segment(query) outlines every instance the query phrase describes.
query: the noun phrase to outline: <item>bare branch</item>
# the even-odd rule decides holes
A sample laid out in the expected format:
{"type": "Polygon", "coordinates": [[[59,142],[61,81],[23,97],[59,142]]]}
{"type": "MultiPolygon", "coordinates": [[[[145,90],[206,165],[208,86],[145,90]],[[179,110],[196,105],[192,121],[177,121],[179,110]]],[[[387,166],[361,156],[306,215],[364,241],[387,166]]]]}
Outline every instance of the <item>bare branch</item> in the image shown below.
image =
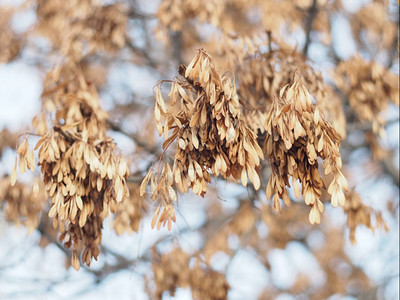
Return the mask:
{"type": "Polygon", "coordinates": [[[124,130],[118,125],[114,123],[110,120],[107,120],[106,122],[110,128],[112,130],[120,133],[126,136],[135,142],[137,146],[138,146],[142,148],[148,152],[157,156],[161,154],[159,151],[159,147],[150,145],[146,142],[142,140],[142,138],[138,135],[134,133],[129,133],[124,130]]]}
{"type": "Polygon", "coordinates": [[[313,0],[313,3],[308,12],[309,15],[306,22],[306,41],[303,50],[303,56],[307,57],[309,45],[311,41],[310,37],[312,28],[312,25],[318,11],[317,4],[317,0],[313,0]]]}

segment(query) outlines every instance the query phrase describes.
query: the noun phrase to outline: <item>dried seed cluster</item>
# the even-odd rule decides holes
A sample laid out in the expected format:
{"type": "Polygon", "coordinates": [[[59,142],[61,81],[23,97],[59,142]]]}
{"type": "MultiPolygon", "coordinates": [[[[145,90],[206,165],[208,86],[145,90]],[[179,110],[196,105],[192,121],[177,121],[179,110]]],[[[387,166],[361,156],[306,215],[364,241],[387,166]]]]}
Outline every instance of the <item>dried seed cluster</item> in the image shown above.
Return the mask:
{"type": "Polygon", "coordinates": [[[7,128],[2,128],[4,129],[0,130],[0,158],[3,153],[4,150],[8,148],[12,148],[15,146],[17,139],[17,137],[15,133],[10,132],[7,128]]]}
{"type": "Polygon", "coordinates": [[[30,148],[27,140],[25,139],[20,145],[17,150],[17,154],[19,155],[19,162],[17,158],[16,157],[14,167],[10,178],[11,186],[14,186],[16,182],[17,176],[17,163],[18,161],[19,170],[21,174],[25,172],[29,169],[33,171],[35,170],[36,165],[34,153],[30,148]]]}
{"type": "Polygon", "coordinates": [[[391,101],[399,106],[399,76],[391,72],[376,62],[365,62],[358,54],[352,58],[339,64],[336,73],[335,80],[338,87],[348,98],[351,107],[361,121],[371,121],[373,126],[373,132],[383,135],[383,130],[384,120],[379,113],[385,111],[391,101]]]}
{"type": "MultiPolygon", "coordinates": [[[[260,180],[257,170],[263,157],[263,153],[257,142],[257,136],[246,124],[241,116],[240,105],[233,77],[227,73],[221,76],[217,73],[210,55],[203,50],[199,50],[196,56],[187,67],[181,66],[179,71],[183,79],[173,81],[169,96],[171,107],[167,108],[159,88],[157,86],[155,112],[156,121],[160,136],[163,132],[166,139],[164,146],[164,152],[174,140],[177,140],[177,148],[172,169],[166,163],[156,180],[151,170],[142,183],[142,195],[147,184],[151,179],[151,194],[154,200],[162,196],[164,206],[169,207],[172,202],[168,199],[177,200],[173,187],[177,187],[180,192],[184,193],[191,189],[197,194],[203,196],[207,189],[207,182],[210,182],[211,175],[226,178],[232,177],[237,180],[240,178],[245,187],[249,178],[257,190],[260,186],[260,180]],[[172,136],[168,137],[169,129],[173,130],[172,136]]],[[[174,214],[170,219],[174,218],[174,214]]]]}
{"type": "MultiPolygon", "coordinates": [[[[39,132],[48,127],[45,116],[53,111],[52,127],[37,143],[35,149],[38,149],[38,158],[46,193],[51,197],[52,205],[49,211],[49,216],[54,217],[53,222],[54,229],[58,226],[61,233],[59,240],[68,248],[73,247],[72,265],[77,269],[79,268],[78,252],[83,249],[82,261],[89,266],[92,256],[96,259],[99,253],[98,247],[101,241],[101,229],[103,220],[109,213],[111,204],[120,202],[130,194],[125,181],[129,173],[128,167],[124,158],[117,154],[116,146],[112,139],[106,136],[106,113],[100,108],[98,96],[95,87],[86,81],[81,71],[75,65],[68,65],[48,74],[45,83],[45,89],[42,95],[43,109],[42,115],[34,120],[39,132]]],[[[19,147],[18,152],[20,156],[19,165],[21,171],[34,167],[34,157],[26,140],[19,147]]]]}
{"type": "Polygon", "coordinates": [[[168,42],[168,30],[175,31],[181,31],[189,16],[189,17],[193,18],[197,17],[202,22],[208,21],[218,25],[222,9],[221,1],[212,0],[203,2],[194,0],[165,0],[161,2],[156,15],[159,23],[155,33],[157,38],[165,42],[168,42]]]}
{"type": "Polygon", "coordinates": [[[301,73],[304,84],[309,92],[313,95],[318,103],[320,108],[342,138],[346,136],[345,117],[340,100],[337,96],[335,97],[331,87],[325,84],[321,73],[314,69],[305,59],[300,53],[270,36],[270,43],[276,44],[280,48],[268,52],[253,56],[239,64],[238,72],[238,79],[239,91],[242,97],[247,100],[250,105],[256,109],[255,111],[251,110],[246,115],[249,124],[253,126],[258,126],[257,130],[263,132],[266,115],[272,104],[273,99],[279,92],[282,87],[288,84],[292,84],[293,75],[295,71],[301,73]],[[259,113],[263,111],[263,107],[266,108],[265,113],[259,113]]]}
{"type": "Polygon", "coordinates": [[[151,225],[153,229],[157,224],[157,229],[159,229],[163,226],[167,225],[169,230],[171,229],[172,223],[176,221],[175,210],[173,206],[173,202],[177,200],[176,192],[173,187],[174,181],[173,174],[170,165],[167,163],[163,165],[161,172],[153,173],[153,170],[151,168],[143,180],[140,189],[140,196],[144,195],[148,184],[150,181],[151,193],[151,198],[154,200],[159,202],[158,206],[153,216],[151,225]]]}
{"type": "Polygon", "coordinates": [[[5,214],[8,221],[12,221],[15,225],[24,225],[28,230],[28,232],[33,232],[37,227],[40,221],[40,212],[44,209],[46,201],[43,191],[39,191],[39,184],[36,179],[33,186],[18,182],[11,186],[9,178],[1,177],[0,180],[0,207],[5,207],[5,214]]]}
{"type": "MultiPolygon", "coordinates": [[[[197,42],[196,47],[204,46],[205,42],[203,24],[210,24],[215,27],[208,36],[216,34],[215,39],[208,45],[223,45],[224,41],[220,40],[219,33],[243,36],[257,32],[273,32],[277,34],[291,32],[298,30],[304,30],[304,20],[308,18],[308,12],[312,9],[313,1],[295,0],[283,0],[279,1],[273,0],[230,0],[208,1],[204,2],[191,0],[162,0],[156,15],[159,22],[156,31],[156,37],[167,42],[169,34],[181,30],[183,46],[192,45],[197,42]],[[264,18],[265,14],[269,18],[264,18]]],[[[327,46],[332,42],[329,15],[331,11],[335,11],[340,5],[340,1],[330,1],[322,0],[315,3],[317,12],[313,17],[312,30],[319,33],[312,40],[318,40],[327,46]]],[[[194,47],[181,47],[191,51],[194,47]]],[[[229,60],[229,56],[223,58],[229,60]]]]}
{"type": "Polygon", "coordinates": [[[289,180],[291,176],[297,198],[300,194],[297,184],[297,180],[301,182],[302,192],[305,199],[305,203],[311,207],[309,219],[312,224],[320,222],[320,215],[324,210],[324,206],[320,199],[321,190],[324,186],[318,170],[318,157],[324,160],[323,166],[326,174],[330,174],[334,177],[327,191],[332,195],[331,202],[333,206],[344,205],[345,199],[343,190],[347,190],[347,182],[341,171],[342,163],[339,150],[340,137],[329,123],[325,121],[317,105],[313,104],[311,96],[303,83],[303,79],[295,72],[292,85],[287,85],[282,88],[278,97],[274,100],[265,125],[267,133],[264,146],[264,150],[271,163],[272,173],[268,183],[266,191],[268,200],[273,195],[273,205],[275,209],[280,210],[280,198],[289,206],[290,201],[286,186],[290,186],[289,180]]]}
{"type": "Polygon", "coordinates": [[[383,219],[381,212],[374,211],[372,208],[363,204],[361,198],[359,194],[352,190],[347,193],[345,206],[343,207],[344,211],[347,215],[347,225],[350,229],[349,234],[350,240],[352,244],[356,243],[355,235],[357,226],[363,225],[374,231],[374,228],[378,228],[383,227],[388,232],[388,227],[383,219]],[[371,217],[374,216],[375,218],[375,226],[372,225],[371,217]]]}
{"type": "Polygon", "coordinates": [[[180,249],[175,248],[171,252],[160,255],[155,251],[153,251],[153,262],[152,266],[153,270],[156,289],[152,289],[155,299],[161,299],[164,292],[168,290],[173,297],[175,295],[175,291],[178,287],[187,288],[191,288],[193,299],[216,300],[220,300],[227,299],[227,294],[229,287],[226,279],[222,273],[215,271],[207,264],[202,261],[198,258],[194,261],[194,266],[190,268],[191,258],[192,256],[180,249]]]}
{"type": "Polygon", "coordinates": [[[90,48],[90,52],[94,51],[103,50],[111,52],[117,51],[125,46],[125,37],[127,18],[124,6],[121,3],[104,6],[99,6],[94,9],[92,13],[85,19],[80,22],[75,23],[72,27],[72,32],[76,35],[75,40],[79,40],[79,42],[88,41],[90,48]]]}
{"type": "Polygon", "coordinates": [[[377,1],[372,1],[366,4],[349,19],[353,32],[353,36],[359,39],[358,42],[367,44],[384,49],[389,49],[396,46],[396,37],[398,34],[398,24],[396,24],[395,18],[392,18],[390,11],[391,11],[389,1],[385,0],[381,0],[377,1]]]}
{"type": "Polygon", "coordinates": [[[21,41],[20,39],[13,30],[10,25],[10,22],[14,12],[13,8],[1,6],[0,9],[0,13],[1,17],[0,22],[0,63],[6,63],[11,61],[19,54],[21,47],[21,41]]]}
{"type": "Polygon", "coordinates": [[[36,14],[38,19],[34,30],[38,31],[42,35],[49,38],[53,43],[55,47],[62,49],[64,46],[66,38],[66,33],[65,29],[71,27],[71,20],[79,20],[84,18],[90,14],[91,8],[97,4],[97,0],[92,0],[84,1],[74,0],[66,2],[61,0],[46,1],[40,0],[36,0],[36,14]]]}
{"type": "Polygon", "coordinates": [[[269,250],[277,248],[282,249],[286,248],[288,243],[292,242],[295,237],[297,232],[293,232],[292,229],[296,227],[299,231],[303,229],[300,224],[305,224],[307,217],[308,213],[308,208],[303,206],[297,205],[293,205],[287,208],[283,214],[277,214],[273,212],[270,205],[264,204],[261,208],[261,218],[264,223],[268,229],[268,235],[266,239],[260,239],[260,247],[265,253],[265,257],[267,257],[269,250]],[[287,226],[290,224],[296,224],[299,226],[287,226]]]}
{"type": "Polygon", "coordinates": [[[38,1],[37,10],[37,14],[39,21],[36,28],[40,33],[50,38],[53,42],[55,46],[60,48],[69,58],[79,61],[86,52],[103,51],[113,52],[124,47],[125,43],[125,38],[127,18],[124,6],[120,3],[103,6],[95,0],[85,1],[78,1],[74,0],[66,2],[59,0],[53,1],[38,1]],[[89,47],[85,49],[86,42],[89,47]]]}
{"type": "Polygon", "coordinates": [[[130,233],[134,231],[138,233],[140,222],[146,209],[144,198],[139,196],[139,186],[135,184],[128,183],[129,195],[130,196],[121,202],[110,202],[111,211],[113,212],[113,220],[112,225],[115,231],[118,235],[126,232],[130,233]]]}
{"type": "Polygon", "coordinates": [[[346,122],[340,98],[336,95],[331,86],[325,83],[321,72],[317,71],[305,57],[294,48],[279,40],[272,34],[261,33],[245,36],[235,36],[224,34],[218,39],[220,43],[216,46],[214,41],[210,43],[211,49],[216,47],[214,51],[218,53],[215,64],[223,69],[231,70],[237,77],[238,94],[245,105],[243,112],[244,118],[253,131],[263,133],[266,116],[272,104],[273,99],[279,92],[282,87],[292,83],[293,75],[296,70],[303,76],[305,86],[318,102],[320,109],[324,112],[325,116],[342,138],[346,137],[346,122]],[[265,51],[266,47],[270,50],[265,51]]]}
{"type": "Polygon", "coordinates": [[[255,132],[263,132],[265,120],[267,112],[267,106],[266,102],[272,102],[264,97],[260,91],[260,87],[262,90],[262,79],[263,75],[260,71],[260,64],[263,64],[260,60],[253,66],[252,62],[258,58],[261,54],[261,49],[266,47],[268,43],[266,33],[242,36],[234,36],[227,34],[223,34],[217,38],[218,43],[214,40],[208,44],[210,49],[217,48],[213,51],[218,54],[215,59],[215,63],[219,68],[231,71],[237,77],[238,94],[240,101],[244,105],[243,112],[243,117],[248,126],[255,132]],[[261,79],[261,86],[259,79],[261,79]]]}
{"type": "Polygon", "coordinates": [[[241,243],[249,245],[255,240],[257,239],[257,231],[255,228],[257,215],[254,208],[249,201],[245,200],[241,200],[241,204],[237,212],[231,218],[227,218],[219,228],[218,232],[213,232],[205,244],[202,253],[206,262],[209,263],[217,252],[223,252],[228,254],[234,252],[235,248],[230,245],[229,240],[230,237],[234,236],[238,237],[241,243]]]}

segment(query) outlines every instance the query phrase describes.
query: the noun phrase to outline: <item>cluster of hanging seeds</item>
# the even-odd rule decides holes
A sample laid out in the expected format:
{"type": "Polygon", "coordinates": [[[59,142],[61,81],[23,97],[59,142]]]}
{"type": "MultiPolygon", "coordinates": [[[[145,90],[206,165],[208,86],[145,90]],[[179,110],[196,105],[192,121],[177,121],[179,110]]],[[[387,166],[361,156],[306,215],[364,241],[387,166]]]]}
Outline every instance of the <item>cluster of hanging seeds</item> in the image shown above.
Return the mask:
{"type": "MultiPolygon", "coordinates": [[[[74,65],[67,65],[54,72],[50,72],[45,82],[45,89],[42,95],[43,109],[41,116],[35,117],[34,124],[39,132],[48,127],[45,115],[51,119],[51,126],[48,132],[43,135],[36,145],[35,150],[38,150],[38,162],[47,194],[51,199],[51,207],[48,215],[53,218],[54,229],[58,227],[61,234],[59,239],[67,248],[73,247],[72,265],[78,270],[79,265],[78,253],[83,250],[82,262],[89,265],[92,257],[96,259],[99,253],[99,245],[101,241],[101,231],[103,219],[110,213],[110,204],[120,202],[130,194],[125,181],[129,173],[128,166],[124,158],[117,153],[116,146],[112,139],[106,136],[106,113],[100,108],[98,96],[95,87],[86,81],[80,69],[74,65]]],[[[21,171],[34,167],[34,160],[33,153],[29,149],[26,139],[17,150],[20,156],[19,163],[21,171]]]]}
{"type": "MultiPolygon", "coordinates": [[[[164,146],[164,152],[175,140],[177,144],[176,153],[172,169],[166,162],[160,172],[154,175],[151,169],[143,182],[141,190],[142,195],[149,180],[151,184],[151,195],[153,199],[161,199],[164,209],[158,222],[158,227],[167,222],[170,228],[171,222],[175,217],[171,200],[176,200],[175,186],[182,194],[191,189],[197,194],[203,196],[207,189],[207,184],[211,179],[211,175],[216,177],[220,175],[225,179],[231,176],[236,180],[240,179],[245,187],[249,178],[256,190],[260,187],[260,179],[257,170],[263,157],[263,153],[257,142],[257,136],[242,119],[239,100],[236,90],[234,77],[227,73],[220,76],[216,70],[211,56],[203,50],[199,50],[196,56],[187,67],[180,65],[179,72],[182,78],[174,81],[169,94],[170,107],[167,108],[159,87],[157,86],[156,94],[155,117],[160,136],[163,132],[166,139],[164,146]],[[171,129],[173,134],[168,136],[171,129]]],[[[154,227],[159,211],[160,205],[152,222],[154,227]]]]}
{"type": "Polygon", "coordinates": [[[339,151],[340,137],[329,123],[325,121],[317,105],[312,103],[312,99],[299,74],[294,73],[293,84],[284,86],[280,91],[279,97],[275,98],[265,124],[267,133],[264,146],[264,150],[271,163],[272,173],[268,183],[266,191],[268,200],[273,196],[273,205],[276,210],[280,211],[280,198],[289,206],[290,201],[286,186],[290,186],[289,179],[291,176],[297,198],[301,193],[297,185],[297,180],[301,182],[302,194],[305,199],[305,203],[311,207],[309,219],[312,224],[320,222],[320,215],[324,210],[324,206],[320,198],[324,184],[318,170],[318,158],[324,160],[323,167],[326,173],[334,177],[328,188],[328,192],[332,195],[331,202],[333,206],[344,205],[345,199],[343,190],[347,190],[347,182],[341,171],[342,163],[339,151]]]}

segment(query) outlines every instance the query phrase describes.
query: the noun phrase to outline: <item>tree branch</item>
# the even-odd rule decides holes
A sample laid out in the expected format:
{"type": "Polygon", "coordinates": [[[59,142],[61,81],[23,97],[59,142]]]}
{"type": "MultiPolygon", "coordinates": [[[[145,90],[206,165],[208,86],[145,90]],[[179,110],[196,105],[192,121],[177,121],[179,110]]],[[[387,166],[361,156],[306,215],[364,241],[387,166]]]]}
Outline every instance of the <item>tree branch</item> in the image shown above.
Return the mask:
{"type": "Polygon", "coordinates": [[[145,58],[147,62],[146,66],[148,66],[154,69],[157,69],[158,63],[149,55],[150,51],[148,49],[146,50],[140,48],[134,45],[127,35],[126,40],[126,46],[134,53],[145,58]]]}
{"type": "Polygon", "coordinates": [[[307,55],[310,42],[311,41],[310,36],[312,28],[312,25],[318,11],[317,4],[317,0],[313,0],[313,3],[308,12],[309,14],[308,18],[306,22],[306,41],[303,50],[303,56],[306,57],[307,55]]]}
{"type": "Polygon", "coordinates": [[[385,157],[381,162],[381,166],[383,169],[384,173],[390,176],[393,181],[393,183],[397,185],[398,189],[400,186],[400,178],[399,169],[396,168],[393,163],[393,157],[391,156],[387,156],[389,157],[385,157]]]}
{"type": "Polygon", "coordinates": [[[129,133],[124,130],[118,125],[111,121],[112,120],[107,119],[106,122],[108,126],[109,126],[111,130],[118,132],[126,136],[135,142],[136,145],[142,148],[148,152],[153,154],[157,156],[161,154],[159,151],[160,147],[151,145],[146,142],[138,135],[134,133],[129,133]]]}
{"type": "MultiPolygon", "coordinates": [[[[399,54],[398,52],[396,56],[397,48],[397,47],[399,40],[399,30],[400,22],[399,24],[400,19],[398,19],[396,23],[397,33],[395,36],[392,47],[389,53],[389,59],[387,65],[386,64],[387,69],[391,69],[396,58],[398,58],[399,54]]],[[[399,12],[399,8],[397,14],[397,16],[399,12]]]]}

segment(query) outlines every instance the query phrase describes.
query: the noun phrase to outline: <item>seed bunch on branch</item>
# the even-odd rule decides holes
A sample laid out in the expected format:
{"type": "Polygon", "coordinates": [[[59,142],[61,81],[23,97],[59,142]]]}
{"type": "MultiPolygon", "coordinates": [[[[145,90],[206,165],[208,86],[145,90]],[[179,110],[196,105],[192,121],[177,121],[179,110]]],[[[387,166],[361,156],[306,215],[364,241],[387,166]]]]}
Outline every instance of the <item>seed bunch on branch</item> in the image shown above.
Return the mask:
{"type": "Polygon", "coordinates": [[[122,235],[120,234],[127,233],[138,232],[140,223],[146,210],[146,203],[144,198],[139,196],[139,186],[135,183],[128,182],[129,197],[120,202],[116,202],[114,201],[110,203],[110,207],[113,214],[113,220],[112,225],[117,235],[122,235]]]}
{"type": "Polygon", "coordinates": [[[343,139],[346,135],[346,121],[341,101],[330,85],[325,82],[321,72],[315,66],[311,60],[307,58],[295,48],[285,43],[272,33],[268,32],[241,37],[224,34],[218,37],[219,43],[214,40],[209,43],[211,49],[217,47],[215,51],[218,55],[215,62],[219,68],[230,70],[234,73],[237,80],[237,89],[241,99],[246,103],[246,107],[243,111],[244,117],[248,125],[259,134],[265,133],[264,125],[267,114],[272,104],[273,99],[279,92],[282,87],[292,83],[294,72],[299,72],[303,77],[303,82],[307,89],[315,98],[321,110],[343,139]]]}
{"type": "Polygon", "coordinates": [[[33,30],[40,34],[49,38],[53,43],[55,48],[59,48],[63,54],[73,61],[80,61],[88,54],[104,51],[111,53],[115,52],[125,46],[127,17],[126,8],[122,3],[117,4],[103,5],[97,0],[79,1],[70,1],[54,0],[52,1],[38,1],[36,10],[38,21],[33,30]]]}
{"type": "Polygon", "coordinates": [[[318,170],[318,158],[324,160],[323,166],[326,174],[330,174],[334,177],[327,191],[332,195],[331,202],[333,206],[344,205],[345,199],[343,190],[347,190],[347,182],[341,171],[342,163],[339,151],[340,137],[333,128],[324,118],[317,105],[313,104],[311,95],[306,88],[300,75],[295,72],[293,80],[293,84],[284,86],[280,91],[279,97],[275,97],[265,125],[267,133],[264,146],[264,150],[271,163],[272,173],[268,183],[266,191],[268,200],[273,196],[273,205],[276,210],[280,210],[280,198],[289,206],[290,201],[286,186],[290,186],[289,180],[291,176],[297,198],[300,194],[296,180],[300,181],[304,198],[307,205],[311,206],[311,211],[309,217],[311,224],[320,223],[320,213],[324,213],[324,206],[320,198],[324,184],[318,170]]]}
{"type": "MultiPolygon", "coordinates": [[[[160,255],[154,248],[153,251],[153,260],[152,267],[154,275],[153,281],[156,288],[149,288],[154,299],[162,300],[164,291],[169,291],[173,297],[177,288],[188,288],[192,290],[193,299],[216,300],[220,300],[227,299],[227,294],[229,289],[229,285],[223,273],[216,271],[206,262],[202,260],[200,254],[193,257],[189,254],[178,248],[174,248],[171,252],[160,255]]],[[[147,284],[149,285],[150,281],[148,278],[147,284]]]]}
{"type": "Polygon", "coordinates": [[[187,0],[167,0],[162,2],[157,11],[158,24],[155,33],[156,37],[162,41],[168,42],[168,30],[177,31],[181,31],[184,27],[186,25],[188,16],[195,18],[197,17],[202,22],[210,22],[217,25],[220,21],[223,8],[221,1],[214,0],[202,2],[203,1],[187,0]]]}
{"type": "Polygon", "coordinates": [[[17,35],[12,28],[11,24],[11,20],[14,12],[15,13],[14,9],[7,7],[2,6],[0,9],[0,15],[2,16],[0,20],[0,63],[6,63],[13,60],[19,55],[21,48],[21,39],[17,35]]]}
{"type": "MultiPolygon", "coordinates": [[[[376,0],[365,4],[355,13],[349,18],[352,31],[356,41],[360,47],[367,48],[369,47],[378,48],[378,50],[389,50],[398,47],[396,40],[398,41],[398,17],[396,25],[396,18],[392,18],[396,13],[396,9],[392,9],[396,7],[395,1],[391,2],[387,0],[376,0]]],[[[399,5],[398,0],[396,5],[399,5]]]]}
{"type": "Polygon", "coordinates": [[[372,122],[372,129],[375,134],[384,135],[384,127],[385,121],[383,117],[380,113],[386,111],[390,102],[399,105],[399,76],[391,72],[376,62],[366,62],[361,56],[357,55],[350,59],[339,64],[335,75],[335,81],[339,89],[348,97],[350,106],[360,121],[368,121],[372,122]]]}
{"type": "MultiPolygon", "coordinates": [[[[155,117],[157,126],[160,136],[163,132],[166,139],[164,146],[164,152],[174,141],[178,141],[172,169],[167,162],[157,177],[151,169],[142,184],[142,195],[149,180],[151,181],[151,195],[153,199],[160,199],[165,208],[158,222],[158,228],[168,220],[169,226],[174,217],[171,199],[176,201],[175,187],[182,193],[186,193],[190,188],[197,194],[203,196],[207,189],[207,184],[211,179],[211,175],[216,177],[220,175],[225,179],[231,176],[236,180],[240,179],[245,187],[249,179],[257,190],[260,186],[260,180],[258,170],[263,154],[257,142],[257,136],[242,119],[241,110],[233,76],[227,73],[221,76],[216,70],[211,56],[203,50],[199,50],[196,56],[187,67],[181,66],[178,71],[183,78],[173,81],[169,95],[170,107],[166,107],[159,85],[156,89],[155,117]],[[169,130],[173,131],[169,137],[169,130]],[[164,216],[167,210],[168,217],[164,216]]],[[[156,211],[155,219],[160,211],[156,211]]]]}
{"type": "MultiPolygon", "coordinates": [[[[49,127],[48,132],[43,135],[36,145],[43,180],[47,195],[51,197],[52,206],[49,211],[49,216],[54,217],[53,222],[54,229],[58,226],[61,233],[59,240],[68,248],[73,247],[72,265],[77,269],[79,268],[78,252],[83,250],[82,261],[89,266],[92,256],[96,259],[99,253],[99,245],[101,241],[101,231],[103,219],[110,213],[110,204],[120,202],[129,195],[126,180],[129,173],[127,162],[117,151],[115,143],[106,134],[106,113],[100,108],[98,96],[95,87],[86,81],[80,69],[75,65],[66,65],[48,75],[45,82],[45,89],[42,95],[43,107],[41,115],[34,119],[34,125],[40,132],[49,127]],[[46,122],[47,118],[51,119],[51,126],[46,122]]],[[[26,139],[19,148],[18,152],[20,156],[19,163],[20,169],[32,168],[33,152],[29,151],[26,139]]]]}
{"type": "Polygon", "coordinates": [[[347,216],[347,225],[349,229],[349,237],[352,244],[356,244],[356,230],[359,225],[363,225],[373,231],[376,228],[384,228],[386,232],[389,230],[388,226],[384,220],[381,212],[377,211],[363,203],[361,198],[359,194],[353,190],[350,190],[346,195],[346,203],[343,209],[347,216]],[[373,224],[372,216],[375,220],[375,224],[373,224]]]}
{"type": "Polygon", "coordinates": [[[46,202],[44,196],[44,189],[39,190],[39,183],[37,178],[32,186],[25,183],[18,182],[13,186],[11,186],[9,178],[5,177],[0,177],[0,207],[4,207],[4,209],[6,220],[12,222],[18,226],[23,225],[28,229],[28,232],[33,232],[38,227],[40,220],[40,214],[46,206],[46,202]]]}

